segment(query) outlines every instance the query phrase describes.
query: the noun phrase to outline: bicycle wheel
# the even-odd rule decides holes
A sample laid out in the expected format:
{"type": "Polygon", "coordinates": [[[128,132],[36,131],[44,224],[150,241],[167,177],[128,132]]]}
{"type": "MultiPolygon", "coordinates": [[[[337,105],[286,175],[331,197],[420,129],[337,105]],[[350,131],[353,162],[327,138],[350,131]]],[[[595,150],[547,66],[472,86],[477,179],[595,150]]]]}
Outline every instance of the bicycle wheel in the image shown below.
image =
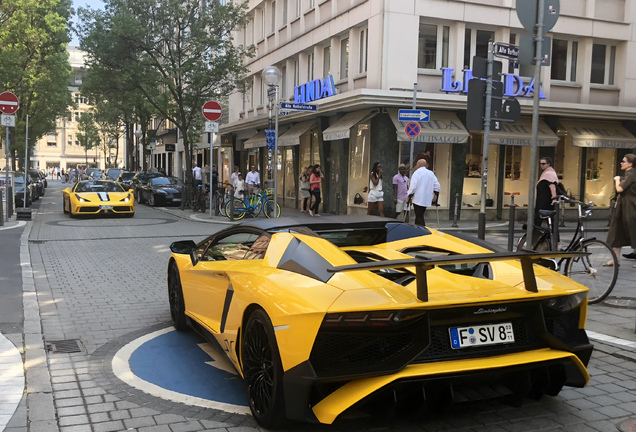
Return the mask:
{"type": "Polygon", "coordinates": [[[219,214],[223,216],[226,216],[225,209],[226,201],[224,198],[224,194],[220,193],[221,194],[218,193],[214,195],[215,199],[214,208],[218,208],[219,214]]]}
{"type": "Polygon", "coordinates": [[[209,204],[209,202],[206,195],[203,193],[202,192],[199,196],[199,206],[202,213],[205,213],[209,207],[208,202],[209,204]]]}
{"type": "MultiPolygon", "coordinates": [[[[273,210],[274,210],[274,206],[273,202],[269,201],[264,202],[263,205],[265,207],[264,212],[265,216],[268,218],[274,217],[273,210]]],[[[277,214],[275,217],[280,217],[281,212],[281,208],[279,204],[277,203],[276,202],[277,214]]]]}
{"type": "Polygon", "coordinates": [[[258,217],[260,214],[263,208],[263,202],[261,198],[258,198],[258,199],[255,204],[253,209],[253,217],[258,217]]]}
{"type": "Polygon", "coordinates": [[[245,217],[245,216],[248,211],[246,205],[243,201],[238,199],[234,199],[233,201],[228,201],[226,204],[225,210],[227,217],[231,220],[239,220],[245,217]],[[234,203],[234,212],[232,213],[230,209],[232,202],[234,203]]]}
{"type": "Polygon", "coordinates": [[[618,260],[613,250],[607,243],[594,239],[583,241],[581,247],[578,251],[590,253],[590,255],[582,257],[569,259],[566,263],[564,274],[579,283],[589,288],[588,297],[588,303],[593,304],[603,301],[611,292],[616,282],[618,273],[618,260]],[[612,261],[612,266],[604,266],[604,264],[612,261]]]}
{"type": "MultiPolygon", "coordinates": [[[[549,251],[552,249],[549,241],[547,238],[543,238],[538,241],[538,242],[536,246],[535,251],[549,251]]],[[[517,244],[517,251],[519,251],[525,249],[526,237],[526,235],[523,235],[520,239],[517,244]]]]}
{"type": "Polygon", "coordinates": [[[200,202],[198,198],[196,196],[195,199],[192,200],[192,209],[195,213],[196,212],[198,211],[200,206],[200,202]]]}

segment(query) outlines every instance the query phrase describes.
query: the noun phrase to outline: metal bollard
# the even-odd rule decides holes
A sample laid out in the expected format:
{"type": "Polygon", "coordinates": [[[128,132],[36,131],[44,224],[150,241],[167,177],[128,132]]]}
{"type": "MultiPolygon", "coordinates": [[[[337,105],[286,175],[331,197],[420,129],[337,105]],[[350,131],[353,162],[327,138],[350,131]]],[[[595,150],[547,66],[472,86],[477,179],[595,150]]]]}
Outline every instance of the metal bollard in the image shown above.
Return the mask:
{"type": "Polygon", "coordinates": [[[457,223],[458,219],[459,203],[459,193],[456,193],[456,199],[454,213],[454,218],[453,222],[452,227],[458,227],[457,223]]]}
{"type": "Polygon", "coordinates": [[[556,251],[558,250],[559,234],[559,221],[560,213],[559,215],[560,205],[558,200],[554,204],[555,213],[553,222],[552,227],[553,232],[552,235],[552,250],[556,251]]]}
{"type": "Polygon", "coordinates": [[[340,193],[337,193],[336,198],[336,215],[339,215],[340,213],[340,202],[341,198],[340,193]]]}
{"type": "Polygon", "coordinates": [[[508,241],[508,250],[513,252],[514,242],[514,236],[515,214],[516,209],[514,202],[514,195],[511,195],[511,201],[509,215],[508,241]]]}
{"type": "MultiPolygon", "coordinates": [[[[3,190],[0,190],[0,226],[4,226],[3,204],[3,190]]],[[[25,186],[25,191],[26,189],[26,184],[25,186]]]]}

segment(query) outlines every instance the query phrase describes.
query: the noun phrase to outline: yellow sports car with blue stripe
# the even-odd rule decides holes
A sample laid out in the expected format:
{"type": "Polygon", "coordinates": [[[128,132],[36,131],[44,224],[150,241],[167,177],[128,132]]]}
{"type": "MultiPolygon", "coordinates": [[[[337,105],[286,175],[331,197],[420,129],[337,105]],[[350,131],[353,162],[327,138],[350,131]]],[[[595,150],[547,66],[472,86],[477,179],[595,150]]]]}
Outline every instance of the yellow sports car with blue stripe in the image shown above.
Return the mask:
{"type": "Polygon", "coordinates": [[[550,258],[577,259],[581,254],[558,252],[508,252],[464,235],[456,236],[379,217],[324,216],[317,221],[304,218],[276,218],[229,227],[197,243],[187,240],[173,243],[167,269],[168,298],[173,325],[180,331],[189,325],[222,348],[246,383],[249,405],[257,422],[268,429],[282,426],[288,419],[330,424],[342,417],[389,406],[411,410],[420,405],[435,410],[452,402],[483,398],[501,398],[509,402],[521,402],[524,398],[558,394],[563,386],[584,387],[590,378],[586,368],[593,349],[585,332],[587,288],[539,264],[550,258]]]}
{"type": "Polygon", "coordinates": [[[63,197],[63,210],[65,214],[69,214],[71,218],[83,215],[124,215],[128,217],[134,216],[135,210],[135,200],[132,190],[126,190],[117,182],[110,180],[87,180],[80,181],[71,187],[67,188],[62,191],[63,197]]]}

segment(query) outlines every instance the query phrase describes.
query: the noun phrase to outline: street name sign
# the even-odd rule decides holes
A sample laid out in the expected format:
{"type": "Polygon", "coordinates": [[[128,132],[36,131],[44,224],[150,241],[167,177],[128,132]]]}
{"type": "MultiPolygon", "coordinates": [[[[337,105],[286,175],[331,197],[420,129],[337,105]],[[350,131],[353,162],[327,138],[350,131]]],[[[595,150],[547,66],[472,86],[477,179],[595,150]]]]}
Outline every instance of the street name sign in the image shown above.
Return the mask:
{"type": "Polygon", "coordinates": [[[207,101],[203,106],[203,114],[206,119],[210,121],[215,121],[221,118],[222,110],[221,106],[218,102],[214,101],[207,101]]]}
{"type": "Polygon", "coordinates": [[[506,58],[511,59],[517,59],[519,55],[519,48],[516,46],[503,43],[497,41],[494,46],[494,55],[498,57],[506,58]]]}
{"type": "Polygon", "coordinates": [[[281,102],[280,105],[280,109],[282,110],[297,111],[314,111],[312,112],[318,111],[318,106],[316,105],[308,104],[281,102]]]}
{"type": "Polygon", "coordinates": [[[415,121],[420,122],[428,122],[430,119],[430,110],[408,109],[400,109],[398,112],[398,121],[403,122],[411,122],[415,121]]]}
{"type": "Polygon", "coordinates": [[[5,114],[14,114],[18,110],[19,106],[18,98],[13,93],[9,92],[4,92],[0,94],[0,110],[5,114]]]}

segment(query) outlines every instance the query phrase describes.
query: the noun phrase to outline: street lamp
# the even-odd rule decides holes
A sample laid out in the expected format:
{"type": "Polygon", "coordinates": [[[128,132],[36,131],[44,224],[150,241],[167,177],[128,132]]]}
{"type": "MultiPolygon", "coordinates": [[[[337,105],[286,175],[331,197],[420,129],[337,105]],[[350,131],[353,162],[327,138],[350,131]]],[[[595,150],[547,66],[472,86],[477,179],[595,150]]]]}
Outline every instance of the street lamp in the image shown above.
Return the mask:
{"type": "Polygon", "coordinates": [[[135,135],[137,139],[135,147],[135,155],[134,159],[135,165],[135,171],[137,171],[137,168],[140,167],[139,164],[139,142],[142,137],[143,133],[140,127],[135,131],[135,135]]]}
{"type": "Polygon", "coordinates": [[[268,91],[269,102],[269,129],[271,129],[272,99],[271,90],[274,89],[275,99],[275,131],[274,154],[274,163],[269,162],[274,171],[274,198],[273,209],[274,217],[278,217],[277,210],[278,209],[277,200],[278,154],[278,137],[279,97],[279,82],[281,81],[282,75],[279,69],[274,66],[269,66],[264,68],[261,75],[262,79],[269,87],[270,91],[268,91]]]}

